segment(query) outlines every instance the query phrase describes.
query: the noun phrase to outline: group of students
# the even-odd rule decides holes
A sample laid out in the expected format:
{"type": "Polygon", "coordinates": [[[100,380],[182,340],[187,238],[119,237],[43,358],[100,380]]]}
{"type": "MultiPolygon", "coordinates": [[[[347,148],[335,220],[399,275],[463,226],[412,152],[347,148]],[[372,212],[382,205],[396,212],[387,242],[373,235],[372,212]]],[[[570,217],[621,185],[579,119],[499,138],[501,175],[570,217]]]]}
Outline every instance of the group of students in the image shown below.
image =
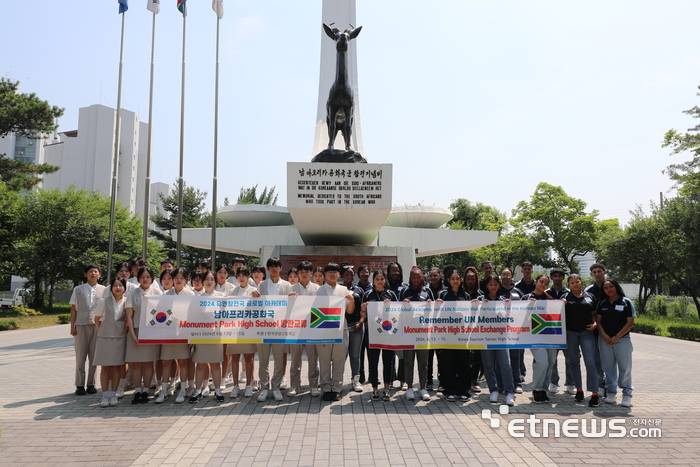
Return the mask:
{"type": "MultiPolygon", "coordinates": [[[[484,261],[480,272],[472,265],[461,272],[455,265],[429,269],[427,282],[421,267],[412,267],[406,284],[401,264],[394,262],[372,274],[364,264],[356,272],[350,263],[330,263],[320,268],[305,260],[287,273],[287,280],[281,279],[282,263],[275,257],[249,271],[244,258],[234,260],[231,279],[226,264],[212,270],[208,261],[201,261],[192,275],[184,268],[174,268],[172,260],[162,260],[159,278],[141,257],[119,265],[110,284],[99,285],[100,268],[92,263],[85,270],[86,283],[75,288],[71,300],[71,333],[75,338],[77,395],[97,393],[94,383],[96,366],[101,366],[102,407],[117,406],[129,379],[134,382],[133,404],[149,402],[149,388],[155,388],[155,403],[162,403],[175,395],[175,403],[195,403],[213,391],[216,400],[222,402],[227,378],[234,384],[229,397],[251,397],[258,390],[257,401],[265,402],[271,394],[276,401],[283,400],[282,389],[291,397],[301,394],[301,363],[304,350],[307,354],[310,395],[329,401],[340,400],[346,361],[350,361],[352,391],[362,392],[365,381],[365,353],[373,400],[390,400],[394,381],[398,380],[407,400],[430,400],[433,387],[434,362],[437,358],[437,376],[445,401],[467,401],[474,392],[481,392],[479,377],[484,375],[493,404],[504,394],[506,404],[513,406],[516,394],[521,394],[526,372],[523,349],[470,350],[466,349],[414,350],[395,351],[369,348],[367,328],[367,303],[379,301],[459,301],[564,300],[566,317],[566,388],[577,403],[585,401],[580,360],[583,355],[590,408],[615,401],[618,388],[623,392],[622,406],[630,407],[632,394],[632,346],[629,334],[636,313],[616,280],[606,279],[604,265],[597,263],[590,267],[595,283],[585,289],[578,274],[570,274],[564,287],[565,272],[557,268],[533,278],[533,265],[527,261],[521,265],[522,279],[513,284],[513,271],[508,267],[495,274],[492,262],[484,261]],[[341,296],[347,299],[342,344],[138,344],[142,296],[161,294],[219,296],[306,295],[341,296]],[[258,356],[258,381],[253,380],[256,352],[258,356]],[[289,385],[285,379],[287,360],[291,359],[289,385]],[[383,370],[381,391],[379,376],[380,356],[383,370]],[[270,372],[270,354],[274,355],[272,376],[270,372]],[[418,388],[413,387],[417,364],[418,388]],[[245,370],[239,372],[241,355],[245,370]]],[[[548,394],[559,391],[558,349],[532,348],[532,401],[549,402],[548,394]]]]}

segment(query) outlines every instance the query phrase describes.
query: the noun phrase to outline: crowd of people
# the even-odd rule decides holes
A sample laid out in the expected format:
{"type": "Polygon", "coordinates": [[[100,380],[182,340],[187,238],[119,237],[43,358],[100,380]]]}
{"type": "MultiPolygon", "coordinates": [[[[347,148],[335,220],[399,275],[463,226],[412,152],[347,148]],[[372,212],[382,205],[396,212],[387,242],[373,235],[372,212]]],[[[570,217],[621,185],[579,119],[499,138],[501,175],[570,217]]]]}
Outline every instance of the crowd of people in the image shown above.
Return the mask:
{"type": "MultiPolygon", "coordinates": [[[[77,395],[96,394],[95,379],[96,367],[100,365],[101,407],[114,407],[133,383],[133,404],[149,403],[152,388],[156,405],[174,397],[174,403],[195,403],[211,394],[219,402],[226,401],[222,391],[231,385],[230,399],[255,396],[260,403],[272,396],[276,400],[302,395],[302,361],[304,351],[307,358],[309,395],[328,401],[340,400],[347,360],[350,364],[352,391],[363,392],[365,383],[371,384],[371,400],[391,401],[395,381],[407,400],[431,400],[436,389],[446,401],[468,401],[473,394],[483,392],[479,382],[484,376],[491,403],[498,403],[503,395],[506,405],[514,406],[516,395],[522,393],[527,371],[523,349],[449,349],[396,351],[370,348],[367,330],[367,306],[368,302],[563,300],[566,320],[565,389],[577,403],[584,403],[587,391],[589,407],[615,403],[618,390],[622,391],[621,406],[630,408],[632,395],[632,345],[630,337],[636,310],[617,281],[607,278],[605,267],[597,262],[589,268],[595,282],[584,289],[581,277],[556,268],[533,278],[533,265],[527,261],[521,265],[522,280],[513,283],[513,270],[505,266],[497,274],[491,261],[482,262],[481,271],[471,265],[462,270],[453,265],[428,270],[427,278],[419,266],[412,267],[405,283],[402,265],[392,261],[385,270],[370,271],[366,265],[355,268],[348,262],[315,267],[307,260],[287,272],[287,280],[282,279],[282,262],[273,257],[249,270],[244,258],[236,258],[230,270],[224,263],[213,269],[208,261],[200,261],[192,275],[186,268],[175,268],[171,259],[162,260],[159,275],[140,258],[117,265],[115,276],[107,286],[98,284],[102,271],[92,263],[85,268],[86,283],[75,288],[71,298],[70,332],[75,338],[76,365],[75,382],[77,395]],[[144,295],[236,296],[293,295],[341,296],[346,299],[342,344],[144,344],[138,342],[140,315],[144,295]],[[382,363],[382,380],[378,379],[380,356],[382,363]],[[586,375],[584,387],[581,366],[581,356],[586,375]],[[255,376],[255,353],[258,357],[257,381],[255,376]],[[418,373],[418,387],[414,381],[414,373],[418,373]]],[[[548,394],[559,392],[558,349],[532,348],[532,402],[550,402],[548,394]]]]}

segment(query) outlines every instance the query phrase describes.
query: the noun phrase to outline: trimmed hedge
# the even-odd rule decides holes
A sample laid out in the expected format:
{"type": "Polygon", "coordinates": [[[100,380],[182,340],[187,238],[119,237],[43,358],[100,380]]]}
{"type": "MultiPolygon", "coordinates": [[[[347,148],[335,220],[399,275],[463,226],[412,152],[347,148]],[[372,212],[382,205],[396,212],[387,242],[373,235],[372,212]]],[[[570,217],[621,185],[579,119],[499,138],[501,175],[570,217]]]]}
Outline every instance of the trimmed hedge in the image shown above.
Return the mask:
{"type": "Polygon", "coordinates": [[[688,340],[700,340],[700,326],[692,326],[674,325],[670,325],[667,329],[671,337],[688,340]]]}
{"type": "Polygon", "coordinates": [[[15,329],[19,328],[19,327],[16,322],[17,321],[11,320],[7,321],[0,321],[0,331],[3,331],[15,329]]]}
{"type": "Polygon", "coordinates": [[[61,314],[57,316],[58,318],[59,324],[69,324],[70,322],[70,314],[61,314]]]}
{"type": "Polygon", "coordinates": [[[635,322],[635,323],[631,331],[644,334],[655,335],[662,335],[662,331],[661,326],[642,323],[635,322]]]}

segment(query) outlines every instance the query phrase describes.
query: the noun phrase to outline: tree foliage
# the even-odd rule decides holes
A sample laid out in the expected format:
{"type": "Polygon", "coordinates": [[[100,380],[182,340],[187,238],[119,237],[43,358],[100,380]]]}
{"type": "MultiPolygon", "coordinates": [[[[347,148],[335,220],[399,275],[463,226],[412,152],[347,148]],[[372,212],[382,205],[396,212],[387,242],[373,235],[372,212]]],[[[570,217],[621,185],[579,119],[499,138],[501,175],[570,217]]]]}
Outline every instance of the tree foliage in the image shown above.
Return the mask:
{"type": "Polygon", "coordinates": [[[242,187],[237,200],[237,204],[251,204],[272,205],[276,205],[278,196],[275,192],[276,186],[274,186],[270,189],[266,186],[260,195],[257,194],[258,185],[252,186],[254,187],[246,188],[242,187]]]}
{"type": "Polygon", "coordinates": [[[27,163],[19,160],[7,158],[5,155],[0,155],[0,183],[4,184],[8,189],[18,192],[25,190],[30,190],[43,180],[37,176],[43,174],[52,173],[60,169],[59,167],[50,165],[45,163],[37,164],[27,163]]]}
{"type": "MultiPolygon", "coordinates": [[[[697,196],[700,192],[700,124],[697,125],[688,129],[686,133],[680,133],[673,129],[669,130],[664,136],[662,147],[668,147],[672,148],[671,155],[676,155],[688,151],[692,154],[690,161],[669,165],[665,171],[674,182],[681,195],[693,193],[697,196]]],[[[696,118],[700,118],[700,107],[694,106],[695,107],[682,112],[696,118]]],[[[700,92],[696,94],[700,96],[700,92]]]]}
{"type": "Polygon", "coordinates": [[[22,136],[32,137],[39,133],[50,133],[57,127],[55,120],[64,114],[64,109],[49,105],[48,101],[43,101],[34,94],[23,94],[18,92],[19,83],[0,77],[0,137],[13,133],[22,136]]]}

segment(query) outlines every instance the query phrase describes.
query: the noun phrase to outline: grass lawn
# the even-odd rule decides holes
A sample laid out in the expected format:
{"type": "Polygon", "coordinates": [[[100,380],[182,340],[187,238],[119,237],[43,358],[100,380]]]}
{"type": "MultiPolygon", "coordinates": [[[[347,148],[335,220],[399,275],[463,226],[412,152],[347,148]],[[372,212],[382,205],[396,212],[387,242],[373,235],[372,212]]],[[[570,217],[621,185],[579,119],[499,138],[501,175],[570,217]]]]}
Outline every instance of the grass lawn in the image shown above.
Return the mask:
{"type": "Polygon", "coordinates": [[[673,325],[700,326],[700,320],[696,317],[691,317],[681,318],[673,316],[662,316],[645,314],[643,315],[638,315],[635,319],[635,323],[654,325],[659,326],[662,331],[661,335],[669,337],[668,327],[673,325]]]}
{"type": "Polygon", "coordinates": [[[34,316],[20,316],[20,314],[12,309],[0,309],[0,321],[14,321],[17,325],[19,329],[28,329],[46,327],[60,324],[57,315],[70,313],[70,304],[58,303],[60,304],[54,304],[53,310],[49,313],[46,309],[41,310],[42,314],[34,316]]]}

